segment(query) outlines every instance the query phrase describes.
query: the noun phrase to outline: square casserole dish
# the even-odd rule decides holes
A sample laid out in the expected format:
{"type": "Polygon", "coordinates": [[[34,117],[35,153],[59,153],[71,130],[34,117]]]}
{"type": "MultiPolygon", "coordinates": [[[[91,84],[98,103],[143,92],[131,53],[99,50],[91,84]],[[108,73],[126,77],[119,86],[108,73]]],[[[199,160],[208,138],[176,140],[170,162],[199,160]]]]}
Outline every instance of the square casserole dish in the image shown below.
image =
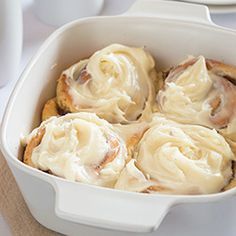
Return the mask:
{"type": "MultiPolygon", "coordinates": [[[[89,225],[112,230],[135,232],[151,232],[157,229],[165,216],[173,206],[194,203],[202,204],[208,202],[222,201],[236,194],[236,188],[221,193],[197,196],[150,194],[132,193],[71,182],[29,167],[21,162],[22,150],[20,143],[21,136],[27,134],[34,128],[39,125],[41,111],[44,103],[55,95],[56,82],[62,71],[79,60],[112,43],[119,43],[132,46],[145,46],[155,58],[159,69],[171,66],[182,60],[188,55],[203,55],[209,58],[214,58],[234,65],[236,61],[236,32],[214,25],[211,20],[208,9],[204,6],[170,1],[140,0],[135,3],[126,14],[117,16],[96,17],[77,20],[62,27],[53,33],[45,42],[26,68],[16,86],[8,104],[1,130],[1,145],[2,151],[30,210],[35,219],[48,228],[69,235],[77,235],[83,228],[83,234],[89,232],[98,235],[110,235],[112,231],[102,231],[89,225]]],[[[116,232],[118,236],[123,233],[116,232]]]]}

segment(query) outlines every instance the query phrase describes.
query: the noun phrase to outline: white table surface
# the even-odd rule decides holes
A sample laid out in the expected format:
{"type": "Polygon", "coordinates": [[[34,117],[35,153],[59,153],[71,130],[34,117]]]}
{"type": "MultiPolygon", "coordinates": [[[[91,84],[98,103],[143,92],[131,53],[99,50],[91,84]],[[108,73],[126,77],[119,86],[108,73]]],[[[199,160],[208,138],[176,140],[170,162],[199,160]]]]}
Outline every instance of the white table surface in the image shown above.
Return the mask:
{"type": "MultiPolygon", "coordinates": [[[[39,21],[34,15],[33,10],[32,0],[21,0],[22,4],[23,12],[24,36],[23,43],[23,50],[21,62],[19,68],[19,75],[23,70],[26,65],[42,43],[56,28],[52,26],[47,25],[39,21]]],[[[129,7],[135,0],[106,0],[105,5],[102,14],[105,15],[119,14],[127,10],[129,7]]],[[[9,97],[18,78],[16,78],[2,88],[0,88],[0,124],[9,97]]],[[[222,14],[212,15],[212,20],[217,24],[226,27],[236,29],[236,12],[231,14],[222,14]]],[[[230,231],[227,231],[217,230],[218,226],[214,226],[215,230],[213,230],[211,225],[205,225],[204,233],[209,231],[210,236],[214,232],[214,236],[219,236],[223,235],[228,236],[232,236],[236,235],[236,227],[232,226],[235,225],[235,221],[231,221],[232,225],[227,222],[227,227],[231,227],[230,231]]],[[[7,236],[11,236],[10,228],[4,220],[0,212],[0,235],[7,236]]],[[[164,229],[169,227],[167,225],[175,225],[172,219],[174,217],[170,217],[164,224],[159,231],[160,235],[169,235],[168,230],[164,229]]],[[[232,210],[232,206],[235,205],[236,199],[231,199],[224,206],[220,206],[227,210],[227,208],[232,210]]],[[[196,234],[196,232],[191,232],[191,223],[186,228],[186,235],[190,236],[195,235],[200,235],[203,236],[200,231],[196,234]]],[[[235,211],[234,218],[236,218],[236,213],[235,211]]],[[[174,210],[172,214],[176,215],[175,214],[174,210]]],[[[220,211],[215,213],[222,213],[220,211]]],[[[234,210],[236,210],[236,206],[234,210]]]]}

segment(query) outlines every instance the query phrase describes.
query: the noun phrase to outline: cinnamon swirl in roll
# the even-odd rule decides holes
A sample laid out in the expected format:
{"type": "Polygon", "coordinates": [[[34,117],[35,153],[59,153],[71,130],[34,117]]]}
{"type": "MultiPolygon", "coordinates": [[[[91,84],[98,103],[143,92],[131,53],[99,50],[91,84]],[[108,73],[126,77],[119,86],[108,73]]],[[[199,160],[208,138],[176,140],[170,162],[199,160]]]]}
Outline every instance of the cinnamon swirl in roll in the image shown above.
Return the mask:
{"type": "Polygon", "coordinates": [[[111,125],[106,121],[96,116],[95,114],[82,112],[83,113],[73,113],[58,117],[52,117],[41,123],[40,126],[31,132],[27,139],[27,144],[24,155],[24,162],[33,167],[44,171],[48,171],[53,174],[73,181],[77,181],[90,184],[108,187],[113,187],[125,164],[127,157],[127,151],[125,143],[120,136],[116,133],[111,125]]]}
{"type": "Polygon", "coordinates": [[[203,194],[216,193],[222,190],[229,182],[232,177],[232,161],[236,159],[229,145],[224,138],[214,130],[198,125],[194,125],[180,124],[167,119],[160,114],[156,114],[153,119],[151,126],[146,132],[140,141],[137,148],[134,161],[128,164],[122,172],[117,182],[115,187],[119,189],[142,192],[155,192],[175,194],[203,194]]]}
{"type": "Polygon", "coordinates": [[[236,139],[236,67],[228,65],[212,60],[206,59],[202,56],[190,59],[170,70],[165,82],[164,88],[157,94],[157,99],[160,110],[162,112],[170,118],[177,121],[190,124],[197,124],[206,126],[221,131],[230,137],[236,139]]]}
{"type": "Polygon", "coordinates": [[[100,117],[112,123],[130,123],[144,118],[148,118],[155,101],[155,95],[154,80],[156,79],[155,64],[151,55],[142,48],[135,48],[117,44],[113,44],[95,53],[88,59],[82,60],[63,72],[57,84],[57,102],[62,109],[69,112],[75,112],[82,111],[95,113],[100,117]]]}

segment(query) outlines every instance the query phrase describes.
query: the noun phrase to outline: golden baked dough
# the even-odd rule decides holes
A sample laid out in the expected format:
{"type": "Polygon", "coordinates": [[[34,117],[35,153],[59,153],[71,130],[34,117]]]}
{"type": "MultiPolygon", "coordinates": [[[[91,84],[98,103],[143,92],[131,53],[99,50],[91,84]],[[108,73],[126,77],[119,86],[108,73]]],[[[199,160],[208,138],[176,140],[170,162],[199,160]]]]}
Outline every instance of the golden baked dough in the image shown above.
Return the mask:
{"type": "Polygon", "coordinates": [[[222,63],[222,62],[210,59],[206,59],[207,66],[208,70],[213,72],[215,74],[224,77],[224,78],[229,80],[233,83],[236,83],[236,67],[231,65],[222,63]]]}
{"type": "Polygon", "coordinates": [[[145,122],[141,122],[143,123],[132,124],[126,125],[125,126],[119,125],[115,125],[116,130],[123,139],[125,141],[127,149],[128,155],[127,161],[126,162],[130,161],[133,157],[133,155],[138,144],[142,137],[149,127],[149,124],[145,122]]]}
{"type": "Polygon", "coordinates": [[[56,98],[51,98],[53,99],[49,99],[45,104],[42,111],[42,121],[43,121],[53,116],[60,116],[61,114],[61,110],[58,106],[56,100],[56,98]]]}
{"type": "Polygon", "coordinates": [[[229,183],[223,190],[224,191],[231,189],[235,187],[236,187],[236,164],[234,161],[232,165],[233,171],[233,176],[229,183]]]}
{"type": "Polygon", "coordinates": [[[40,144],[43,137],[45,133],[45,129],[43,128],[39,128],[41,129],[38,129],[37,133],[30,139],[25,149],[23,158],[23,162],[28,165],[32,167],[36,167],[35,166],[32,161],[31,159],[32,153],[35,147],[36,147],[40,144]]]}
{"type": "Polygon", "coordinates": [[[72,99],[70,95],[69,94],[69,87],[67,83],[66,84],[67,76],[64,74],[62,74],[58,81],[56,91],[57,91],[57,95],[56,100],[57,98],[57,103],[59,107],[67,112],[76,112],[76,109],[74,108],[72,99]]]}

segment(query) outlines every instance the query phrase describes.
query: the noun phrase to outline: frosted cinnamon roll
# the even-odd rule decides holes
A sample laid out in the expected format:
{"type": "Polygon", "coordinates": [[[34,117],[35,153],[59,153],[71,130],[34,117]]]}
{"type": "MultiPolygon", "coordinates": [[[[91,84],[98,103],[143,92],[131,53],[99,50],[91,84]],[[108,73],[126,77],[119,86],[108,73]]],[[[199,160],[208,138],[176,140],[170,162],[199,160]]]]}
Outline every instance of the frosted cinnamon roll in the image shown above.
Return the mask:
{"type": "Polygon", "coordinates": [[[158,93],[157,98],[159,109],[169,117],[177,121],[185,123],[202,125],[219,130],[222,130],[231,137],[236,135],[236,98],[236,67],[231,66],[212,60],[205,59],[202,55],[198,57],[190,59],[172,69],[165,80],[164,88],[158,93]]]}
{"type": "Polygon", "coordinates": [[[118,134],[114,131],[112,126],[106,121],[99,118],[94,114],[90,113],[74,113],[59,117],[52,117],[45,121],[27,137],[27,144],[24,155],[24,162],[33,167],[73,181],[77,181],[85,183],[108,187],[112,188],[125,164],[127,157],[127,152],[125,144],[118,134]]]}
{"type": "Polygon", "coordinates": [[[123,170],[115,188],[141,192],[156,192],[174,194],[205,194],[216,193],[222,190],[229,182],[232,177],[232,161],[236,159],[228,144],[223,137],[214,130],[209,129],[202,126],[181,124],[168,120],[158,114],[154,116],[151,128],[147,130],[138,145],[135,157],[136,161],[135,165],[132,163],[123,170]]]}
{"type": "Polygon", "coordinates": [[[95,53],[88,59],[82,60],[63,72],[58,82],[57,89],[57,102],[62,109],[69,112],[83,111],[96,113],[99,117],[103,118],[112,123],[129,123],[149,116],[155,99],[155,91],[153,81],[156,77],[154,60],[151,55],[142,48],[137,48],[129,47],[118,44],[113,44],[95,53]]]}

